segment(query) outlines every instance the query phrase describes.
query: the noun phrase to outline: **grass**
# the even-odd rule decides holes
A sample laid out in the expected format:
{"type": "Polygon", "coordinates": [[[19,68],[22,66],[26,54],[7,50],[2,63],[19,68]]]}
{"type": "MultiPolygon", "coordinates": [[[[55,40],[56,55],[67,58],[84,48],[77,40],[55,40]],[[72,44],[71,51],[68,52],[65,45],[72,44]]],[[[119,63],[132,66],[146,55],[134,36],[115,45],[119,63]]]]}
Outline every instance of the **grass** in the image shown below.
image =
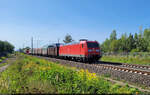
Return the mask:
{"type": "Polygon", "coordinates": [[[6,57],[1,57],[0,60],[0,64],[1,62],[0,67],[1,67],[7,64],[5,61],[5,63],[1,63],[2,61],[6,59],[6,57]]]}
{"type": "Polygon", "coordinates": [[[7,58],[5,57],[1,57],[2,60],[5,60],[7,58]]]}
{"type": "Polygon", "coordinates": [[[2,61],[2,59],[0,59],[0,64],[2,61]]]}
{"type": "Polygon", "coordinates": [[[7,58],[11,58],[12,56],[12,54],[8,54],[5,58],[4,56],[0,58],[0,62],[0,67],[4,66],[8,64],[8,62],[7,62],[1,63],[2,62],[4,62],[2,61],[6,59],[7,56],[7,58]]]}
{"type": "Polygon", "coordinates": [[[0,75],[0,93],[5,94],[9,94],[9,93],[13,94],[24,93],[41,93],[70,94],[97,94],[103,94],[101,93],[110,94],[123,93],[130,94],[134,94],[141,93],[141,92],[134,88],[130,88],[128,85],[124,86],[119,86],[121,85],[110,83],[112,82],[107,81],[102,77],[96,76],[96,74],[94,73],[89,73],[88,70],[78,70],[75,68],[66,67],[58,63],[57,64],[46,60],[24,55],[20,55],[22,56],[6,70],[0,75]]]}
{"type": "Polygon", "coordinates": [[[5,57],[1,57],[0,59],[0,63],[7,58],[5,57]]]}
{"type": "Polygon", "coordinates": [[[99,60],[103,61],[116,62],[122,63],[135,64],[146,65],[150,65],[150,57],[144,57],[134,56],[136,57],[130,56],[117,56],[113,55],[111,56],[104,56],[99,60]]]}
{"type": "Polygon", "coordinates": [[[0,67],[4,66],[10,63],[11,59],[10,61],[9,58],[11,58],[15,56],[15,54],[6,54],[8,55],[4,57],[4,56],[0,58],[0,67]],[[7,57],[8,59],[8,60],[3,63],[2,63],[7,57]]]}
{"type": "Polygon", "coordinates": [[[7,65],[8,63],[5,62],[5,63],[0,64],[0,67],[7,65]]]}

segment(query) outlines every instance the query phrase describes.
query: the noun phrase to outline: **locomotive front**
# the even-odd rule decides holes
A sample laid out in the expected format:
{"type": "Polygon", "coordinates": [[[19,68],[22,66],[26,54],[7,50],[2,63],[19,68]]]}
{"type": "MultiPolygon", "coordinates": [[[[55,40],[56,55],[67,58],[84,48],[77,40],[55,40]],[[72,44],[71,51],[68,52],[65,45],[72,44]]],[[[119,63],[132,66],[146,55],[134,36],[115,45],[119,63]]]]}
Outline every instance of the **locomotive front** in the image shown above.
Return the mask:
{"type": "Polygon", "coordinates": [[[86,42],[87,46],[87,52],[86,56],[88,57],[88,61],[98,61],[101,57],[101,53],[99,45],[100,44],[96,41],[88,41],[86,42]]]}

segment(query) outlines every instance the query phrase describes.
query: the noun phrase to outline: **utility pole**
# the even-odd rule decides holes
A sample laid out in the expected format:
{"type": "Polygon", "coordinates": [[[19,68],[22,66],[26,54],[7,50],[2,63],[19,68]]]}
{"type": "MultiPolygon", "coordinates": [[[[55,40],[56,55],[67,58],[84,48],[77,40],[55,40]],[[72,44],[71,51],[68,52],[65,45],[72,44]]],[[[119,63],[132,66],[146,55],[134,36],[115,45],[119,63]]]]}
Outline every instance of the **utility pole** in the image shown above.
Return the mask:
{"type": "Polygon", "coordinates": [[[38,47],[38,39],[37,41],[37,49],[38,47]]]}
{"type": "Polygon", "coordinates": [[[59,44],[59,40],[60,40],[58,37],[58,42],[59,44]]]}
{"type": "Polygon", "coordinates": [[[31,39],[31,49],[33,55],[33,36],[31,39]]]}
{"type": "Polygon", "coordinates": [[[24,48],[24,42],[23,44],[23,50],[24,48]]]}

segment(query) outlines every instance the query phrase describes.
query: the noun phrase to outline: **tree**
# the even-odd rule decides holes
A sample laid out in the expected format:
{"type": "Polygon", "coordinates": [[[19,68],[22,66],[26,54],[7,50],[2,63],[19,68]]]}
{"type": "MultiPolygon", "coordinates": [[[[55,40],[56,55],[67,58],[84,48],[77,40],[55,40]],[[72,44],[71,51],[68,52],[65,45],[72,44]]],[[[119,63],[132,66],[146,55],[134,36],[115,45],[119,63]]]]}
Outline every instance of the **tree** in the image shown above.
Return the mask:
{"type": "Polygon", "coordinates": [[[141,27],[139,33],[135,33],[134,36],[130,33],[129,36],[125,33],[123,34],[122,35],[118,40],[116,36],[117,35],[116,32],[116,30],[113,30],[111,34],[109,39],[107,39],[102,43],[101,47],[103,52],[132,52],[130,51],[135,52],[143,52],[150,51],[150,28],[144,30],[144,31],[143,33],[142,29],[141,27]]]}
{"type": "Polygon", "coordinates": [[[101,48],[101,50],[104,52],[110,52],[110,40],[108,38],[102,43],[101,48]]]}
{"type": "Polygon", "coordinates": [[[0,56],[5,55],[8,53],[12,53],[14,50],[14,46],[8,42],[6,41],[0,41],[0,56]]]}
{"type": "Polygon", "coordinates": [[[67,34],[65,37],[64,41],[63,39],[64,43],[69,43],[73,41],[74,41],[71,36],[72,35],[67,34]]]}
{"type": "Polygon", "coordinates": [[[140,33],[139,35],[136,33],[135,32],[134,39],[134,49],[133,50],[137,52],[140,52],[147,51],[148,43],[142,36],[143,34],[140,33]]]}
{"type": "Polygon", "coordinates": [[[120,41],[116,40],[113,40],[110,45],[111,48],[111,52],[118,52],[119,48],[119,43],[118,42],[120,41]]]}
{"type": "Polygon", "coordinates": [[[141,25],[139,28],[139,34],[142,38],[143,36],[143,27],[141,25]]]}
{"type": "Polygon", "coordinates": [[[117,37],[116,30],[113,30],[110,36],[110,40],[117,40],[117,37]]]}
{"type": "Polygon", "coordinates": [[[150,29],[145,29],[144,32],[144,39],[145,39],[149,41],[150,41],[150,29]]]}
{"type": "Polygon", "coordinates": [[[122,35],[120,39],[120,50],[123,52],[127,52],[128,51],[127,44],[127,38],[128,38],[126,33],[122,34],[122,35]]]}
{"type": "Polygon", "coordinates": [[[132,34],[130,33],[128,38],[127,39],[127,47],[129,53],[132,49],[134,49],[135,48],[134,43],[134,39],[132,34]]]}
{"type": "Polygon", "coordinates": [[[138,40],[137,48],[138,50],[143,52],[146,51],[147,51],[148,44],[144,38],[143,39],[141,35],[139,35],[138,40]]]}
{"type": "Polygon", "coordinates": [[[144,38],[147,43],[148,43],[148,47],[147,48],[149,52],[150,50],[150,27],[149,29],[145,29],[144,32],[144,38]]]}

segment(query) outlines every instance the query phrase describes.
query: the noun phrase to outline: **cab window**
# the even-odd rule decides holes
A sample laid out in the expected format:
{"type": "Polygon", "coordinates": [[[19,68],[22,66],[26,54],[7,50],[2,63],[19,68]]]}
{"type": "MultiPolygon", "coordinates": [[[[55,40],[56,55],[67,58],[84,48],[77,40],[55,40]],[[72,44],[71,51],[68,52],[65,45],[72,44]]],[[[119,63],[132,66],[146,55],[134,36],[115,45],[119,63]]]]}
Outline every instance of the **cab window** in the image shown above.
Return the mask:
{"type": "Polygon", "coordinates": [[[99,47],[98,43],[92,43],[88,42],[87,44],[88,48],[92,48],[99,47]]]}

